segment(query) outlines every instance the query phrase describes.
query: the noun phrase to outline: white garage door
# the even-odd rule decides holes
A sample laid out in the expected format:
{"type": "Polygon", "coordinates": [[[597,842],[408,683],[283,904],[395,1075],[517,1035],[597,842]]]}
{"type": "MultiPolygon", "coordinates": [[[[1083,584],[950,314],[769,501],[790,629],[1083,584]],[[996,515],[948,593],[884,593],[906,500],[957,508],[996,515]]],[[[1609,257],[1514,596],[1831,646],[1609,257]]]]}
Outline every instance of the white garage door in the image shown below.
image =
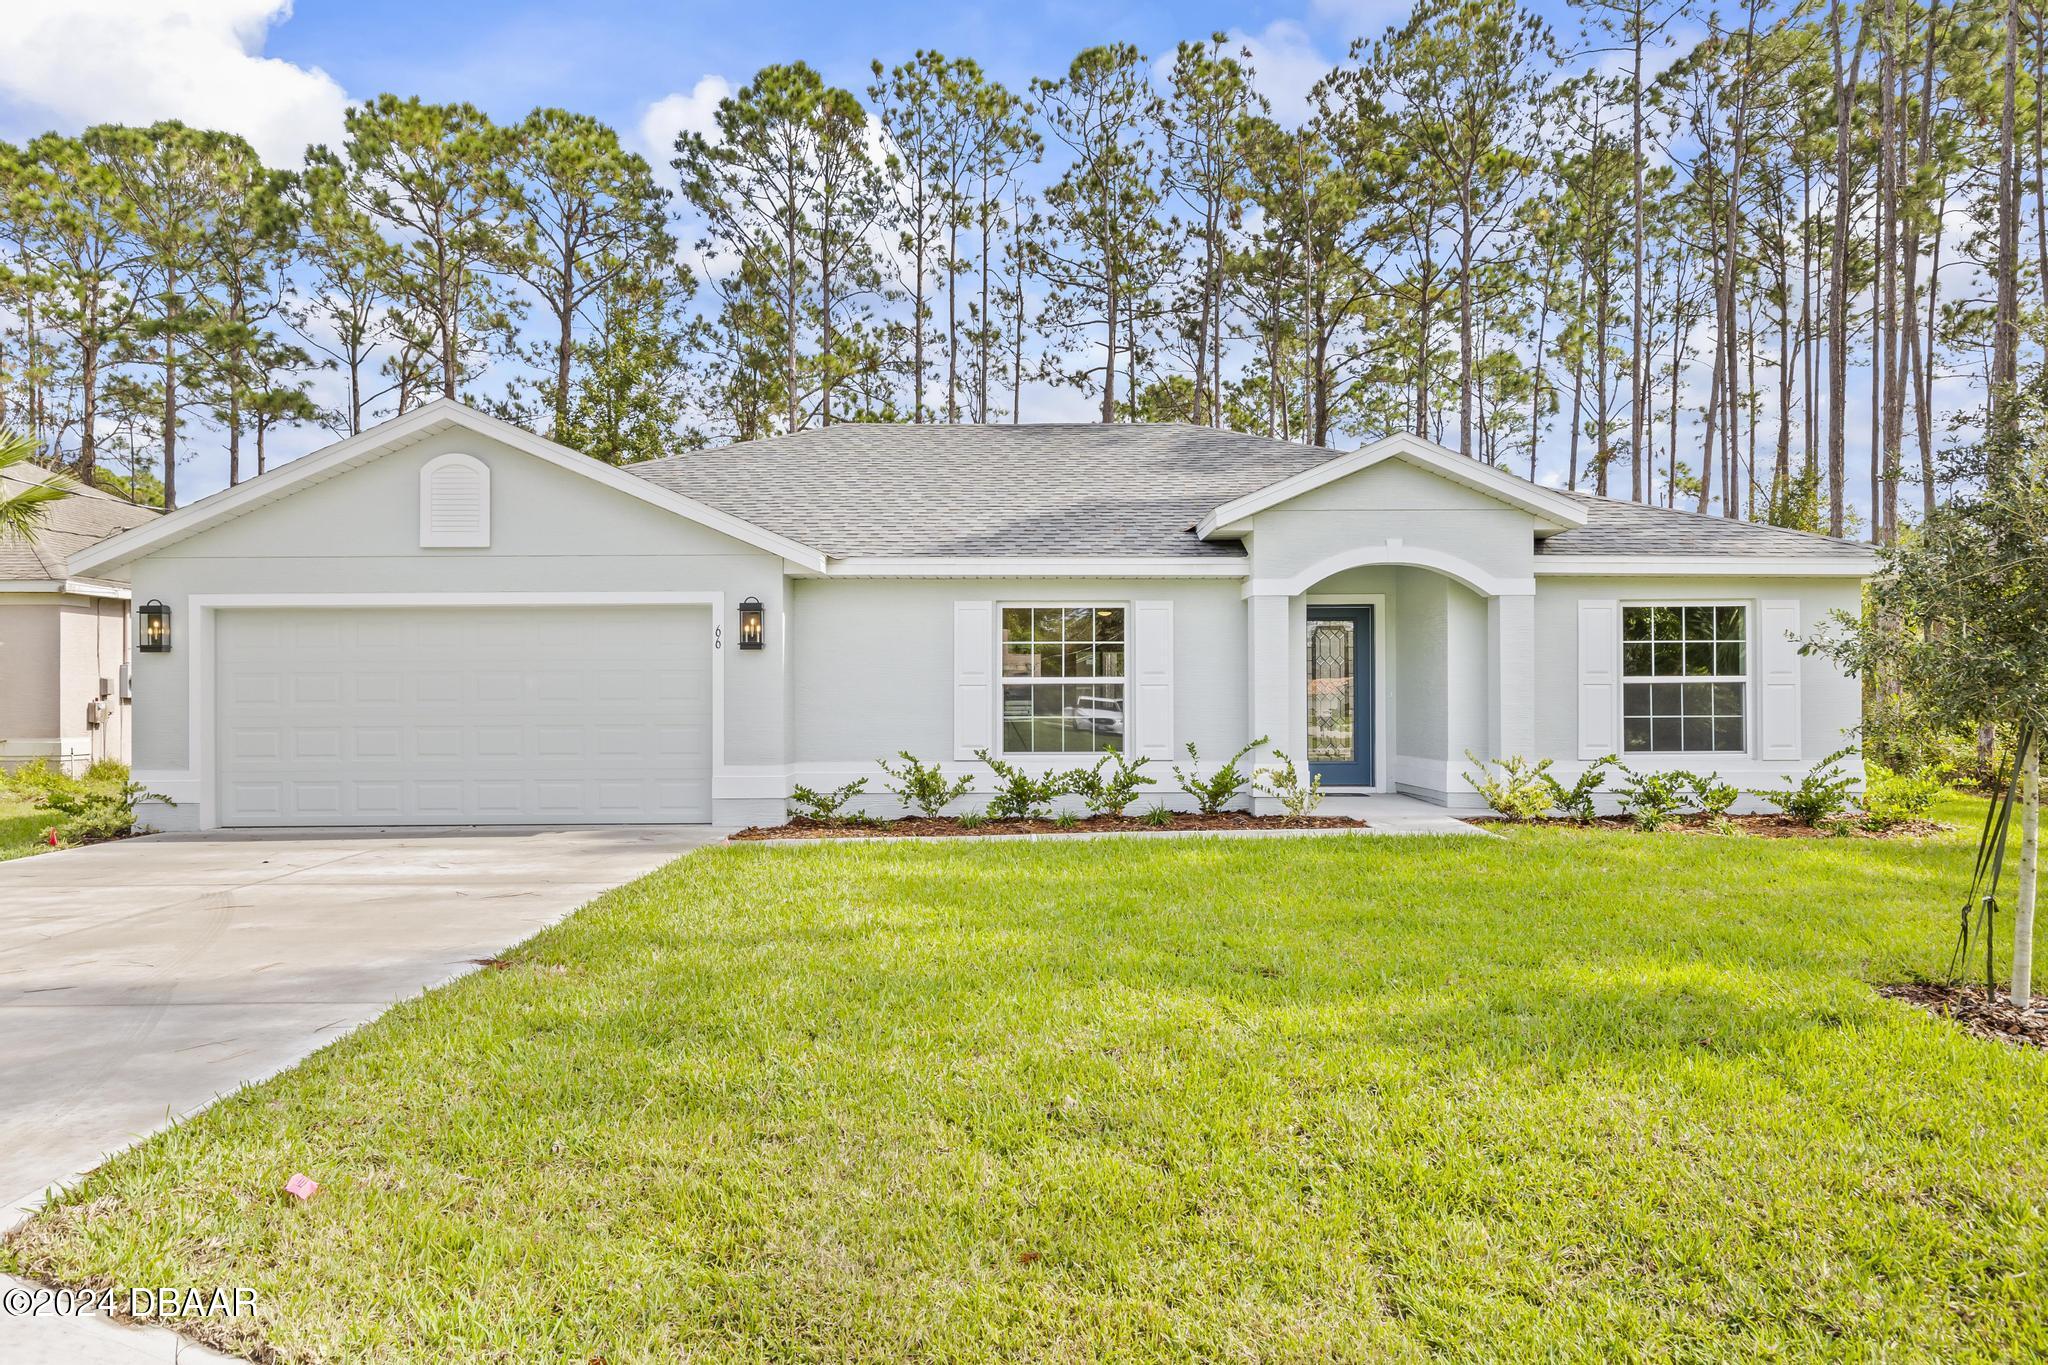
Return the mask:
{"type": "Polygon", "coordinates": [[[217,616],[215,693],[219,823],[226,826],[702,822],[710,819],[710,619],[705,608],[431,608],[226,610],[217,616]]]}

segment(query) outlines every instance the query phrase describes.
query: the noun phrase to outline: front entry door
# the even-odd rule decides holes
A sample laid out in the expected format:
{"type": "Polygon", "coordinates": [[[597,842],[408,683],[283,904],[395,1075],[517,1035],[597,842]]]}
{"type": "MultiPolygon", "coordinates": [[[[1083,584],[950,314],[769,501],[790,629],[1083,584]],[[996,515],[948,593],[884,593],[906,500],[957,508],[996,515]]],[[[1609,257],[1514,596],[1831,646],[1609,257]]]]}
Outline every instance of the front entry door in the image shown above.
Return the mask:
{"type": "Polygon", "coordinates": [[[1310,768],[1327,786],[1368,787],[1374,786],[1372,607],[1311,607],[1308,612],[1307,681],[1307,746],[1310,768]]]}

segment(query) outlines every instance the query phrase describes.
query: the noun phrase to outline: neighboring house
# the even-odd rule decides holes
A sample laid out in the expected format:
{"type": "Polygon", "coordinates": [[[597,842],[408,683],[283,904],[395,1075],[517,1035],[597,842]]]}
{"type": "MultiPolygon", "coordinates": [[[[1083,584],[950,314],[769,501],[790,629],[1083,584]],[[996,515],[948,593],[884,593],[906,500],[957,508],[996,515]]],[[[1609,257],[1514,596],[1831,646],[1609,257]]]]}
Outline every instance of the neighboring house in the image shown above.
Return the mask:
{"type": "Polygon", "coordinates": [[[1206,429],[1172,426],[841,426],[616,469],[444,400],[257,477],[76,556],[73,571],[129,574],[138,600],[159,599],[172,610],[170,651],[138,655],[134,699],[138,779],[181,803],[150,818],[163,827],[333,824],[777,821],[794,782],[821,788],[876,774],[875,760],[905,750],[987,780],[976,749],[1066,768],[1110,746],[1169,761],[1191,740],[1210,763],[1260,734],[1343,789],[1401,792],[1469,808],[1465,754],[1550,756],[1564,773],[1612,751],[1641,766],[1711,768],[1746,786],[1805,771],[1858,722],[1858,684],[1795,643],[1838,609],[1855,609],[1870,553],[1823,537],[1549,490],[1403,435],[1345,454],[1206,429]]]}
{"type": "MultiPolygon", "coordinates": [[[[157,512],[83,486],[48,505],[40,527],[27,539],[0,531],[0,768],[43,757],[75,772],[102,758],[129,759],[130,729],[124,686],[130,634],[129,590],[116,575],[83,576],[69,566],[70,557],[116,533],[155,521],[157,512]]],[[[17,466],[0,475],[0,493],[15,491],[47,476],[33,467],[17,466]]]]}

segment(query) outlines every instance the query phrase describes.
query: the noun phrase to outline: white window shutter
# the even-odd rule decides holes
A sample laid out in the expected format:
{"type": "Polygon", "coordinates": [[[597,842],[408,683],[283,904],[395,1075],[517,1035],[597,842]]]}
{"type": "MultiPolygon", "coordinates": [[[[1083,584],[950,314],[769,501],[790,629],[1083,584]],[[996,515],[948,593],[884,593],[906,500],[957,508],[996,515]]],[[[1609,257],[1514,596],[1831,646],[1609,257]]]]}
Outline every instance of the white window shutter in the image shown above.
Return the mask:
{"type": "Polygon", "coordinates": [[[1800,602],[1795,599],[1762,600],[1759,612],[1756,715],[1757,755],[1762,760],[1795,760],[1801,757],[1799,630],[1801,619],[1800,602]]]}
{"type": "Polygon", "coordinates": [[[1616,599],[1589,599],[1579,602],[1578,621],[1579,679],[1579,759],[1595,759],[1620,751],[1620,739],[1617,730],[1619,712],[1620,606],[1616,599]]]}
{"type": "Polygon", "coordinates": [[[482,462],[466,454],[448,453],[429,461],[421,468],[419,499],[420,547],[425,548],[486,547],[490,544],[490,469],[482,462]]]}
{"type": "Polygon", "coordinates": [[[1133,648],[1131,685],[1136,699],[1130,718],[1135,724],[1135,740],[1129,742],[1131,756],[1170,761],[1175,755],[1173,725],[1173,603],[1169,601],[1142,601],[1134,603],[1133,648]]]}
{"type": "Polygon", "coordinates": [[[992,601],[955,601],[954,759],[973,760],[976,749],[993,748],[993,726],[996,707],[994,665],[997,649],[994,605],[992,601]]]}

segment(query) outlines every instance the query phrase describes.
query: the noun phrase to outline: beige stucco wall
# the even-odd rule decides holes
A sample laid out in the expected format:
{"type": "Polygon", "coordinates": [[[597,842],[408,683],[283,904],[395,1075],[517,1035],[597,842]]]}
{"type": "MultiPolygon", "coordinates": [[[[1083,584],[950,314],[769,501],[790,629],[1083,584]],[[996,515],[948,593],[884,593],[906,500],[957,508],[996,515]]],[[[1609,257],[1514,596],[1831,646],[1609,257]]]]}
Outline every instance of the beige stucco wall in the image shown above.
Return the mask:
{"type": "Polygon", "coordinates": [[[106,757],[126,762],[130,755],[128,708],[119,699],[120,667],[127,649],[127,604],[118,599],[52,594],[12,594],[0,604],[0,762],[11,764],[31,758],[50,758],[75,771],[106,757]],[[109,683],[102,725],[88,724],[87,705],[99,697],[101,677],[109,683]]]}

